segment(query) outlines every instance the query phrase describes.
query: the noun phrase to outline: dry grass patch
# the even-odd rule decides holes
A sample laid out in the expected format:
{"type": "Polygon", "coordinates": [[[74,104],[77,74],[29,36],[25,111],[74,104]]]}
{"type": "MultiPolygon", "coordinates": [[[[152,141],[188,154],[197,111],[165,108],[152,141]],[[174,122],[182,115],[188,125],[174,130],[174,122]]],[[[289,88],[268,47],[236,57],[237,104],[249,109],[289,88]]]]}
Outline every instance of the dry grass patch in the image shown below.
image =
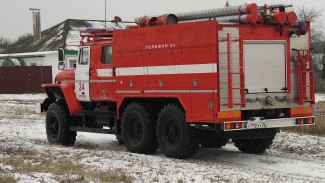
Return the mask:
{"type": "Polygon", "coordinates": [[[62,157],[57,159],[51,157],[43,158],[21,157],[17,157],[12,156],[4,158],[0,158],[0,162],[4,164],[12,166],[15,172],[26,173],[32,173],[37,172],[46,173],[50,173],[56,176],[56,179],[61,182],[68,182],[85,181],[87,182],[91,180],[97,180],[101,182],[124,182],[129,183],[133,182],[134,178],[130,176],[126,175],[126,173],[121,169],[115,169],[103,171],[98,169],[92,170],[92,167],[77,163],[74,162],[66,158],[62,157]],[[64,176],[62,175],[74,175],[78,177],[73,178],[64,176]]]}
{"type": "Polygon", "coordinates": [[[28,105],[32,105],[38,102],[43,102],[43,100],[31,99],[0,99],[0,102],[4,103],[5,102],[13,104],[21,104],[28,105]]]}
{"type": "Polygon", "coordinates": [[[0,182],[7,183],[16,183],[16,179],[13,177],[12,176],[0,173],[0,182]]]}
{"type": "Polygon", "coordinates": [[[9,175],[5,173],[3,169],[0,167],[0,182],[7,183],[15,183],[16,181],[16,179],[12,176],[9,175]]]}
{"type": "MultiPolygon", "coordinates": [[[[55,154],[51,153],[47,154],[40,154],[34,151],[21,148],[4,147],[0,147],[6,156],[0,158],[0,163],[12,166],[12,172],[27,173],[50,173],[56,177],[54,178],[60,182],[87,182],[91,181],[108,182],[124,182],[128,183],[133,182],[134,178],[128,175],[121,169],[110,169],[105,171],[86,165],[80,163],[73,158],[69,158],[61,153],[56,152],[55,154]]],[[[3,176],[3,178],[9,179],[11,176],[3,176]]],[[[7,181],[2,181],[0,173],[0,182],[9,182],[7,181]]]]}
{"type": "Polygon", "coordinates": [[[87,172],[85,175],[85,176],[98,178],[100,181],[105,182],[121,182],[130,183],[134,181],[134,179],[133,177],[129,176],[121,169],[117,168],[117,169],[103,171],[99,170],[96,170],[92,172],[87,172]]]}
{"type": "Polygon", "coordinates": [[[36,151],[25,149],[21,147],[13,147],[9,145],[2,146],[0,143],[0,149],[1,153],[3,153],[5,155],[18,155],[22,156],[20,155],[27,156],[34,156],[38,153],[36,151]]]}
{"type": "Polygon", "coordinates": [[[15,123],[26,123],[26,120],[24,119],[28,119],[28,123],[34,122],[34,120],[39,120],[44,118],[45,117],[45,113],[37,114],[34,108],[35,107],[23,106],[15,106],[11,107],[4,107],[4,109],[2,111],[2,116],[0,116],[8,122],[6,123],[12,123],[13,119],[15,123]]]}

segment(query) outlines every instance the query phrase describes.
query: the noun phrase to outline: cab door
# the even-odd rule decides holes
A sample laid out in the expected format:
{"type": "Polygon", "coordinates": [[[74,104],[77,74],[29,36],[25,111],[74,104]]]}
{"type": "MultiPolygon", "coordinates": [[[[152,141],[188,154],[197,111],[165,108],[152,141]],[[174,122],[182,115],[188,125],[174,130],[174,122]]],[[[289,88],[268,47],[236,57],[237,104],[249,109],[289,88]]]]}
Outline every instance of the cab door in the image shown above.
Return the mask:
{"type": "Polygon", "coordinates": [[[115,71],[113,56],[113,46],[111,45],[96,45],[93,49],[93,53],[96,53],[93,60],[92,61],[90,71],[90,90],[91,100],[94,101],[116,101],[115,96],[115,78],[114,69],[115,71]]]}
{"type": "Polygon", "coordinates": [[[76,96],[79,101],[90,101],[89,90],[89,72],[90,66],[89,68],[90,62],[90,52],[90,46],[86,46],[84,47],[80,47],[78,51],[78,60],[77,65],[75,71],[75,90],[76,96]]]}

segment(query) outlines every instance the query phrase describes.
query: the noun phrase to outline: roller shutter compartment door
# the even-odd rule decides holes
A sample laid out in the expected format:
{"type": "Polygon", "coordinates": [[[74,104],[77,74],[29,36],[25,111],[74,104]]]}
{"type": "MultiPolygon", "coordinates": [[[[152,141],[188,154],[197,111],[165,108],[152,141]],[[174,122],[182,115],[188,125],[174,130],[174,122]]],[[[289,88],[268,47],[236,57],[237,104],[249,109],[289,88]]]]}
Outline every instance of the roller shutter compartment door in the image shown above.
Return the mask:
{"type": "Polygon", "coordinates": [[[244,61],[245,83],[245,88],[248,89],[248,93],[265,93],[267,88],[267,92],[286,92],[283,90],[286,86],[286,42],[280,42],[272,43],[268,42],[264,43],[260,42],[251,42],[253,43],[245,42],[244,45],[244,61]]]}

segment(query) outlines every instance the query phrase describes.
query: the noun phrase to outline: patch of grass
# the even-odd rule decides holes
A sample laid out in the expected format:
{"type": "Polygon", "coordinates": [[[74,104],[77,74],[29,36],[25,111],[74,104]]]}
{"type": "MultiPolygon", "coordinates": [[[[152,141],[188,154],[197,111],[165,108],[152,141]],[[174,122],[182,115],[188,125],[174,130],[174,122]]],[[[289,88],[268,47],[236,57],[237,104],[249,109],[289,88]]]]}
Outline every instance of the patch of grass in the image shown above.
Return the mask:
{"type": "Polygon", "coordinates": [[[17,180],[13,177],[12,176],[0,173],[0,182],[7,183],[15,183],[16,181],[17,180]]]}
{"type": "Polygon", "coordinates": [[[269,159],[260,159],[259,161],[262,163],[270,165],[273,164],[278,163],[276,161],[269,159]]]}
{"type": "Polygon", "coordinates": [[[91,171],[90,173],[90,171],[85,174],[86,177],[93,177],[97,178],[102,182],[121,182],[130,183],[134,181],[134,178],[130,176],[126,175],[126,174],[123,170],[118,168],[118,169],[109,170],[103,171],[99,170],[91,171]]]}
{"type": "Polygon", "coordinates": [[[45,117],[45,113],[37,114],[34,108],[35,107],[25,106],[16,106],[12,107],[4,107],[2,111],[1,118],[2,124],[10,124],[14,123],[17,124],[21,123],[26,124],[26,120],[24,119],[28,119],[28,123],[34,123],[38,121],[36,120],[44,119],[45,117]]]}
{"type": "MultiPolygon", "coordinates": [[[[65,156],[57,156],[53,154],[47,154],[39,155],[37,152],[20,148],[2,148],[7,156],[0,158],[0,163],[11,166],[13,172],[32,173],[37,172],[46,173],[50,173],[56,176],[55,178],[60,182],[78,182],[98,180],[100,182],[124,182],[128,183],[133,182],[134,178],[128,175],[121,169],[111,169],[103,171],[96,168],[79,163],[79,162],[65,156]],[[68,176],[62,176],[64,175],[70,175],[68,176]]],[[[3,176],[6,180],[10,178],[10,176],[3,176]]],[[[2,181],[0,173],[0,182],[9,182],[7,181],[2,181]]]]}
{"type": "Polygon", "coordinates": [[[2,146],[0,143],[0,149],[3,154],[8,155],[17,155],[32,156],[36,155],[36,152],[32,150],[24,149],[21,147],[12,147],[8,145],[2,146]]]}
{"type": "Polygon", "coordinates": [[[282,129],[283,131],[299,133],[300,134],[304,134],[320,136],[325,136],[325,102],[317,102],[315,108],[315,125],[311,126],[293,127],[288,128],[284,128],[282,129]]]}
{"type": "Polygon", "coordinates": [[[15,183],[16,181],[16,180],[13,176],[6,174],[2,168],[0,168],[0,182],[7,183],[15,183]]]}

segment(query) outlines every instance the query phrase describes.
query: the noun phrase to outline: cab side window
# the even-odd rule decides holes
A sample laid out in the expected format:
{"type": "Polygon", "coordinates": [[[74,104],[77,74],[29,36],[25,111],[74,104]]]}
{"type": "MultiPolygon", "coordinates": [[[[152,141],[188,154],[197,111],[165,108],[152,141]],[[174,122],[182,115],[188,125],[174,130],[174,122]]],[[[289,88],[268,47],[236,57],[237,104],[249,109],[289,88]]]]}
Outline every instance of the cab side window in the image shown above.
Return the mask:
{"type": "Polygon", "coordinates": [[[103,46],[102,54],[102,58],[101,63],[106,64],[111,64],[112,62],[112,46],[105,46],[104,48],[103,46]]]}
{"type": "Polygon", "coordinates": [[[87,47],[83,48],[81,48],[79,52],[79,64],[82,65],[88,65],[90,59],[90,55],[89,48],[87,47]]]}

